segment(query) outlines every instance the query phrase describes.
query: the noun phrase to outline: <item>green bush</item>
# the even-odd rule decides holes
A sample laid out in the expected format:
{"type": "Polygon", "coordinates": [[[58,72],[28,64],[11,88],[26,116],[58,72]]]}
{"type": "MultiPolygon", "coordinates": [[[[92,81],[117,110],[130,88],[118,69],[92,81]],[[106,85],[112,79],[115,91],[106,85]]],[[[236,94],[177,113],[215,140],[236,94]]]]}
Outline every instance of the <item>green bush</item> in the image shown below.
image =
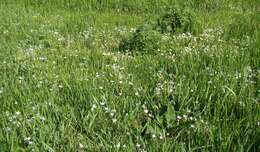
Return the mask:
{"type": "Polygon", "coordinates": [[[155,53],[160,49],[165,48],[165,46],[170,43],[164,43],[167,41],[163,40],[163,36],[167,35],[170,36],[174,34],[190,32],[192,32],[193,22],[194,22],[193,18],[191,14],[185,11],[181,11],[176,7],[173,8],[167,9],[165,13],[163,13],[163,15],[157,19],[157,22],[150,23],[140,27],[133,33],[128,37],[121,40],[120,44],[119,45],[119,51],[126,52],[137,53],[135,52],[148,53],[155,53]]]}
{"type": "Polygon", "coordinates": [[[125,38],[120,42],[119,46],[119,50],[124,52],[128,52],[137,53],[137,52],[144,53],[154,53],[159,49],[161,44],[161,40],[162,34],[159,32],[155,30],[153,30],[151,25],[146,25],[139,27],[130,37],[126,38],[125,38]]]}
{"type": "Polygon", "coordinates": [[[162,33],[180,33],[191,32],[192,30],[194,20],[193,17],[190,12],[183,10],[182,11],[176,7],[173,7],[173,8],[166,9],[168,10],[159,18],[158,18],[156,26],[155,25],[156,30],[162,33]]]}

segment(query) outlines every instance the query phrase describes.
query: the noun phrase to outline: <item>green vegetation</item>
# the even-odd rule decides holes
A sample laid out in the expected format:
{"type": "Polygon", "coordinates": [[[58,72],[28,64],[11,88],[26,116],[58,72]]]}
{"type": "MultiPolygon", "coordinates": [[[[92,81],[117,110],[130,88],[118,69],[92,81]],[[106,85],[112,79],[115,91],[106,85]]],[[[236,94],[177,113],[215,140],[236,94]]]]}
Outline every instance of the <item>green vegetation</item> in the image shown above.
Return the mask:
{"type": "Polygon", "coordinates": [[[114,0],[0,0],[0,151],[142,151],[259,151],[260,147],[260,15],[260,0],[114,0]]]}

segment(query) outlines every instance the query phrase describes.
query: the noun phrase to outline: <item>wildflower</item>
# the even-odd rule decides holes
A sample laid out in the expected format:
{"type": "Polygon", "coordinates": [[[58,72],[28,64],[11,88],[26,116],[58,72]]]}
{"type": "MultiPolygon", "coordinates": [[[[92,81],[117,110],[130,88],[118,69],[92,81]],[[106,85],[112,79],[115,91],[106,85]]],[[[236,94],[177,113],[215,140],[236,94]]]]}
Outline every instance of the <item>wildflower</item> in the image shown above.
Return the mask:
{"type": "Polygon", "coordinates": [[[181,116],[177,116],[177,120],[181,120],[183,118],[181,116]]]}
{"type": "Polygon", "coordinates": [[[145,108],[144,113],[148,114],[149,110],[146,109],[145,108]]]}
{"type": "Polygon", "coordinates": [[[158,137],[161,139],[163,139],[163,136],[161,135],[158,137]]]}
{"type": "Polygon", "coordinates": [[[84,145],[80,143],[79,142],[79,146],[81,149],[84,148],[84,145]]]}
{"type": "Polygon", "coordinates": [[[116,148],[120,148],[120,141],[116,146],[116,148]]]}
{"type": "Polygon", "coordinates": [[[44,117],[40,117],[40,118],[41,121],[45,121],[45,118],[44,117]]]}
{"type": "Polygon", "coordinates": [[[107,107],[104,108],[105,112],[108,112],[109,108],[107,107]]]}
{"type": "Polygon", "coordinates": [[[32,139],[30,137],[26,137],[25,136],[24,141],[30,141],[32,139]]]}
{"type": "Polygon", "coordinates": [[[129,114],[127,113],[126,112],[125,117],[128,117],[129,114]]]}
{"type": "Polygon", "coordinates": [[[141,146],[138,142],[136,145],[137,148],[140,148],[141,146]]]}
{"type": "Polygon", "coordinates": [[[113,123],[116,123],[117,121],[116,117],[115,119],[114,117],[112,120],[113,123]]]}
{"type": "Polygon", "coordinates": [[[15,112],[16,115],[18,116],[22,113],[19,111],[15,112]]]}
{"type": "Polygon", "coordinates": [[[39,57],[38,59],[42,61],[47,60],[47,58],[45,57],[39,57]]]}
{"type": "Polygon", "coordinates": [[[91,110],[92,111],[93,111],[98,107],[94,104],[93,104],[91,110]]]}
{"type": "Polygon", "coordinates": [[[153,117],[153,116],[150,112],[148,115],[149,117],[153,117]]]}
{"type": "Polygon", "coordinates": [[[154,134],[153,133],[152,138],[156,138],[156,135],[154,134]]]}
{"type": "Polygon", "coordinates": [[[195,125],[191,124],[193,125],[190,125],[190,128],[195,128],[195,125]]]}
{"type": "Polygon", "coordinates": [[[128,84],[133,86],[134,84],[132,82],[128,82],[130,83],[128,84]]]}
{"type": "Polygon", "coordinates": [[[112,117],[115,115],[112,111],[110,114],[111,118],[112,117]]]}
{"type": "Polygon", "coordinates": [[[32,141],[28,141],[28,144],[31,145],[34,143],[32,141]]]}
{"type": "Polygon", "coordinates": [[[145,149],[141,149],[141,152],[147,152],[145,149]]]}
{"type": "Polygon", "coordinates": [[[187,115],[183,115],[183,118],[186,119],[187,119],[187,115]]]}

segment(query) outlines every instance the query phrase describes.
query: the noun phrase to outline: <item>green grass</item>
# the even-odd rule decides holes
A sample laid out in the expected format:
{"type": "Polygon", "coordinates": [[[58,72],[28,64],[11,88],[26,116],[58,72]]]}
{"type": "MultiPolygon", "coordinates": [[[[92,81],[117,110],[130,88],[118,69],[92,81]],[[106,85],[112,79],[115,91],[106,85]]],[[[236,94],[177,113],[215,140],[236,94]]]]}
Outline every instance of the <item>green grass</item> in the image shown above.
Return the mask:
{"type": "Polygon", "coordinates": [[[260,33],[260,2],[256,0],[189,0],[185,1],[162,0],[158,1],[140,0],[1,0],[0,5],[0,151],[179,151],[260,151],[260,33]],[[169,42],[157,54],[131,54],[119,52],[118,45],[122,39],[129,36],[136,27],[152,21],[159,17],[167,7],[176,3],[180,8],[187,9],[194,14],[196,22],[193,33],[177,34],[169,38],[169,42]]]}

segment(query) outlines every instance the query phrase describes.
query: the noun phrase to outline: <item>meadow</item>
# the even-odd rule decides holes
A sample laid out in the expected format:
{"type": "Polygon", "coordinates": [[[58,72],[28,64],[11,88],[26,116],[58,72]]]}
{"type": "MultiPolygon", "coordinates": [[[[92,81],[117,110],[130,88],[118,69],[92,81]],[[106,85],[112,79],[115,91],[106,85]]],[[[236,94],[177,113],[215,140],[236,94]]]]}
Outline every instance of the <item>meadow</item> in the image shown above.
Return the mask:
{"type": "Polygon", "coordinates": [[[260,151],[260,0],[117,0],[0,0],[0,152],[22,152],[29,151],[33,152],[106,151],[168,152],[191,151],[255,152],[260,151]]]}

